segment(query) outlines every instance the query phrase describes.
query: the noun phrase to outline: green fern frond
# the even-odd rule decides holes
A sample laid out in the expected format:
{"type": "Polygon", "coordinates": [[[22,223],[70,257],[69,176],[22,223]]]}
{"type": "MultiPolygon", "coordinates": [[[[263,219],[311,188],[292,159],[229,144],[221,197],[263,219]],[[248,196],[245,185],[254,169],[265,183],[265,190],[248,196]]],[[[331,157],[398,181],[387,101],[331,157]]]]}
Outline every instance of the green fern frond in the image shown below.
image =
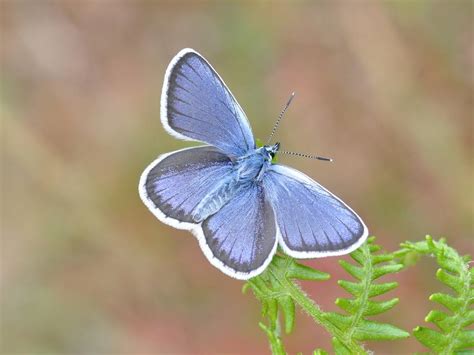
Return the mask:
{"type": "Polygon", "coordinates": [[[438,328],[437,330],[420,326],[414,329],[413,334],[422,344],[438,354],[453,354],[474,347],[474,330],[465,329],[474,323],[474,291],[473,287],[474,279],[474,270],[469,266],[470,258],[461,256],[443,240],[435,241],[428,235],[425,241],[414,243],[409,242],[402,244],[403,249],[394,254],[406,262],[407,258],[411,258],[413,253],[420,255],[433,255],[441,268],[435,273],[438,280],[453,290],[453,294],[441,293],[436,293],[430,296],[430,300],[444,306],[449,311],[434,310],[430,311],[424,321],[432,323],[438,328]]]}
{"type": "MultiPolygon", "coordinates": [[[[370,298],[381,295],[395,288],[398,284],[394,282],[374,283],[377,279],[385,275],[395,273],[402,269],[404,265],[393,262],[394,257],[390,254],[376,254],[381,248],[375,244],[373,236],[362,246],[350,254],[356,264],[350,263],[343,260],[339,261],[340,265],[357,280],[355,281],[338,280],[338,284],[353,296],[353,298],[337,298],[336,303],[346,314],[331,312],[325,313],[324,317],[338,328],[344,335],[346,342],[357,342],[369,340],[392,340],[409,337],[408,333],[392,325],[368,320],[367,317],[386,312],[395,306],[399,300],[395,298],[384,301],[375,301],[370,298]]],[[[339,339],[333,338],[333,345],[337,354],[351,353],[339,339]]]]}
{"type": "Polygon", "coordinates": [[[273,354],[286,354],[281,339],[280,322],[279,317],[281,313],[284,318],[284,329],[287,334],[291,333],[294,327],[295,319],[295,295],[291,291],[290,285],[293,285],[293,280],[304,280],[321,281],[329,279],[330,275],[298,263],[293,258],[275,255],[271,263],[265,272],[260,275],[249,280],[244,286],[244,291],[249,287],[251,287],[255,295],[260,301],[262,305],[262,316],[268,319],[268,324],[260,323],[260,327],[265,331],[269,340],[273,354]]]}

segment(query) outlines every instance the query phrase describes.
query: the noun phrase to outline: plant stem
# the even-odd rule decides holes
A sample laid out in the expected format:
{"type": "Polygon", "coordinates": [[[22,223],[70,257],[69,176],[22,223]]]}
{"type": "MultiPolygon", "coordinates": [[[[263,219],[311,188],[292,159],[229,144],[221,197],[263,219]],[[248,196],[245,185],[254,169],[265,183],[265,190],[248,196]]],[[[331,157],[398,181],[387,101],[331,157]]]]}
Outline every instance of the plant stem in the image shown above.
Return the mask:
{"type": "Polygon", "coordinates": [[[280,326],[279,321],[277,318],[275,322],[270,321],[270,325],[266,326],[262,323],[259,324],[262,329],[267,335],[271,348],[272,354],[277,355],[286,355],[286,353],[282,340],[280,336],[280,326]]]}
{"type": "MultiPolygon", "coordinates": [[[[264,331],[267,336],[270,346],[273,355],[286,355],[286,352],[284,348],[283,342],[281,338],[281,330],[279,317],[278,310],[273,317],[271,312],[267,310],[263,312],[266,313],[268,320],[268,326],[261,322],[259,324],[260,328],[264,331]]],[[[265,296],[261,292],[254,278],[248,281],[251,286],[256,296],[262,301],[262,305],[265,310],[264,302],[265,296]]],[[[268,304],[265,306],[268,307],[268,304]]]]}
{"type": "Polygon", "coordinates": [[[362,347],[351,339],[347,339],[341,331],[337,327],[324,317],[324,313],[300,288],[297,284],[292,281],[289,281],[280,270],[278,271],[271,268],[270,271],[275,278],[279,281],[282,286],[299,306],[314,319],[314,321],[324,327],[329,333],[335,337],[353,354],[367,354],[362,347]]]}
{"type": "Polygon", "coordinates": [[[364,255],[364,259],[370,262],[366,262],[362,265],[364,270],[364,277],[361,281],[364,285],[361,296],[359,297],[360,301],[359,306],[356,311],[353,318],[350,326],[345,337],[351,341],[354,332],[359,322],[363,317],[364,312],[367,310],[367,305],[369,297],[369,293],[370,285],[372,280],[373,272],[373,266],[371,260],[371,253],[368,244],[364,243],[360,248],[360,249],[364,255]]]}

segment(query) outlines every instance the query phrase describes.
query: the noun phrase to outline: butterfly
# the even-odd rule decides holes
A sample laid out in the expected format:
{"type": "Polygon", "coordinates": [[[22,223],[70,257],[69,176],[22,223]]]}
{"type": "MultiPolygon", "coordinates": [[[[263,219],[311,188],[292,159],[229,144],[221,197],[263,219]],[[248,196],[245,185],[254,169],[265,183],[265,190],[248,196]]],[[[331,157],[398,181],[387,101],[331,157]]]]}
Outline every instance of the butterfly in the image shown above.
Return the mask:
{"type": "Polygon", "coordinates": [[[162,222],[179,229],[189,230],[197,237],[200,247],[210,263],[229,276],[244,280],[262,273],[271,261],[279,245],[286,254],[295,258],[314,258],[346,254],[358,248],[367,238],[368,230],[359,216],[341,200],[309,177],[293,168],[274,163],[274,158],[280,147],[279,143],[257,147],[249,122],[244,112],[222,79],[202,55],[191,49],[187,48],[180,51],[171,61],[166,71],[161,96],[161,121],[166,131],[176,138],[202,142],[206,145],[182,149],[161,155],[148,166],[141,175],[139,186],[140,197],[149,210],[162,222]]]}

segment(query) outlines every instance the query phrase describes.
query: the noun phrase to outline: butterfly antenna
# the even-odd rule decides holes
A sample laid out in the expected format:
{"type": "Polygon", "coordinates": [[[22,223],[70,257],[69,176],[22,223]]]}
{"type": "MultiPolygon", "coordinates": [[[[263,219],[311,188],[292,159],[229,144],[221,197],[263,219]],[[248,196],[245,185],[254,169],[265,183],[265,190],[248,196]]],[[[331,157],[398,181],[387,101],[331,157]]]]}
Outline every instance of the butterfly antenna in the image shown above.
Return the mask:
{"type": "Polygon", "coordinates": [[[280,113],[274,125],[270,135],[267,141],[266,145],[269,145],[273,136],[277,129],[282,119],[284,114],[290,105],[295,95],[295,92],[293,92],[288,100],[288,101],[283,109],[280,113]]]}
{"type": "Polygon", "coordinates": [[[293,152],[285,151],[281,151],[277,152],[280,154],[284,154],[302,157],[319,160],[332,162],[334,160],[331,158],[324,157],[318,156],[310,155],[302,153],[293,152]]]}

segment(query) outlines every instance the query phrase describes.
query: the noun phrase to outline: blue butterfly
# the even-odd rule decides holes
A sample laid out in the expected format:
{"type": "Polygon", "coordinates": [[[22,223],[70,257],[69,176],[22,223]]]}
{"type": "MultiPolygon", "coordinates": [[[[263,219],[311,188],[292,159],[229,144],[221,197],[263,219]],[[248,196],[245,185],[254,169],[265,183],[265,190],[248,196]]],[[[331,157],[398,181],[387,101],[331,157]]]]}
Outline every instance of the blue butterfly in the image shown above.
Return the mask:
{"type": "Polygon", "coordinates": [[[179,139],[204,142],[208,145],[183,149],[161,155],[146,168],[140,177],[139,192],[144,203],[159,220],[176,228],[190,230],[197,238],[201,248],[210,263],[229,276],[239,279],[248,279],[262,273],[270,262],[279,244],[286,254],[296,258],[313,258],[346,254],[358,248],[367,238],[368,230],[358,215],[341,200],[309,177],[294,169],[272,162],[279,149],[279,143],[257,148],[248,119],[235,98],[217,73],[203,57],[192,49],[182,49],[170,62],[165,75],[161,99],[161,121],[167,132],[179,139]]]}

